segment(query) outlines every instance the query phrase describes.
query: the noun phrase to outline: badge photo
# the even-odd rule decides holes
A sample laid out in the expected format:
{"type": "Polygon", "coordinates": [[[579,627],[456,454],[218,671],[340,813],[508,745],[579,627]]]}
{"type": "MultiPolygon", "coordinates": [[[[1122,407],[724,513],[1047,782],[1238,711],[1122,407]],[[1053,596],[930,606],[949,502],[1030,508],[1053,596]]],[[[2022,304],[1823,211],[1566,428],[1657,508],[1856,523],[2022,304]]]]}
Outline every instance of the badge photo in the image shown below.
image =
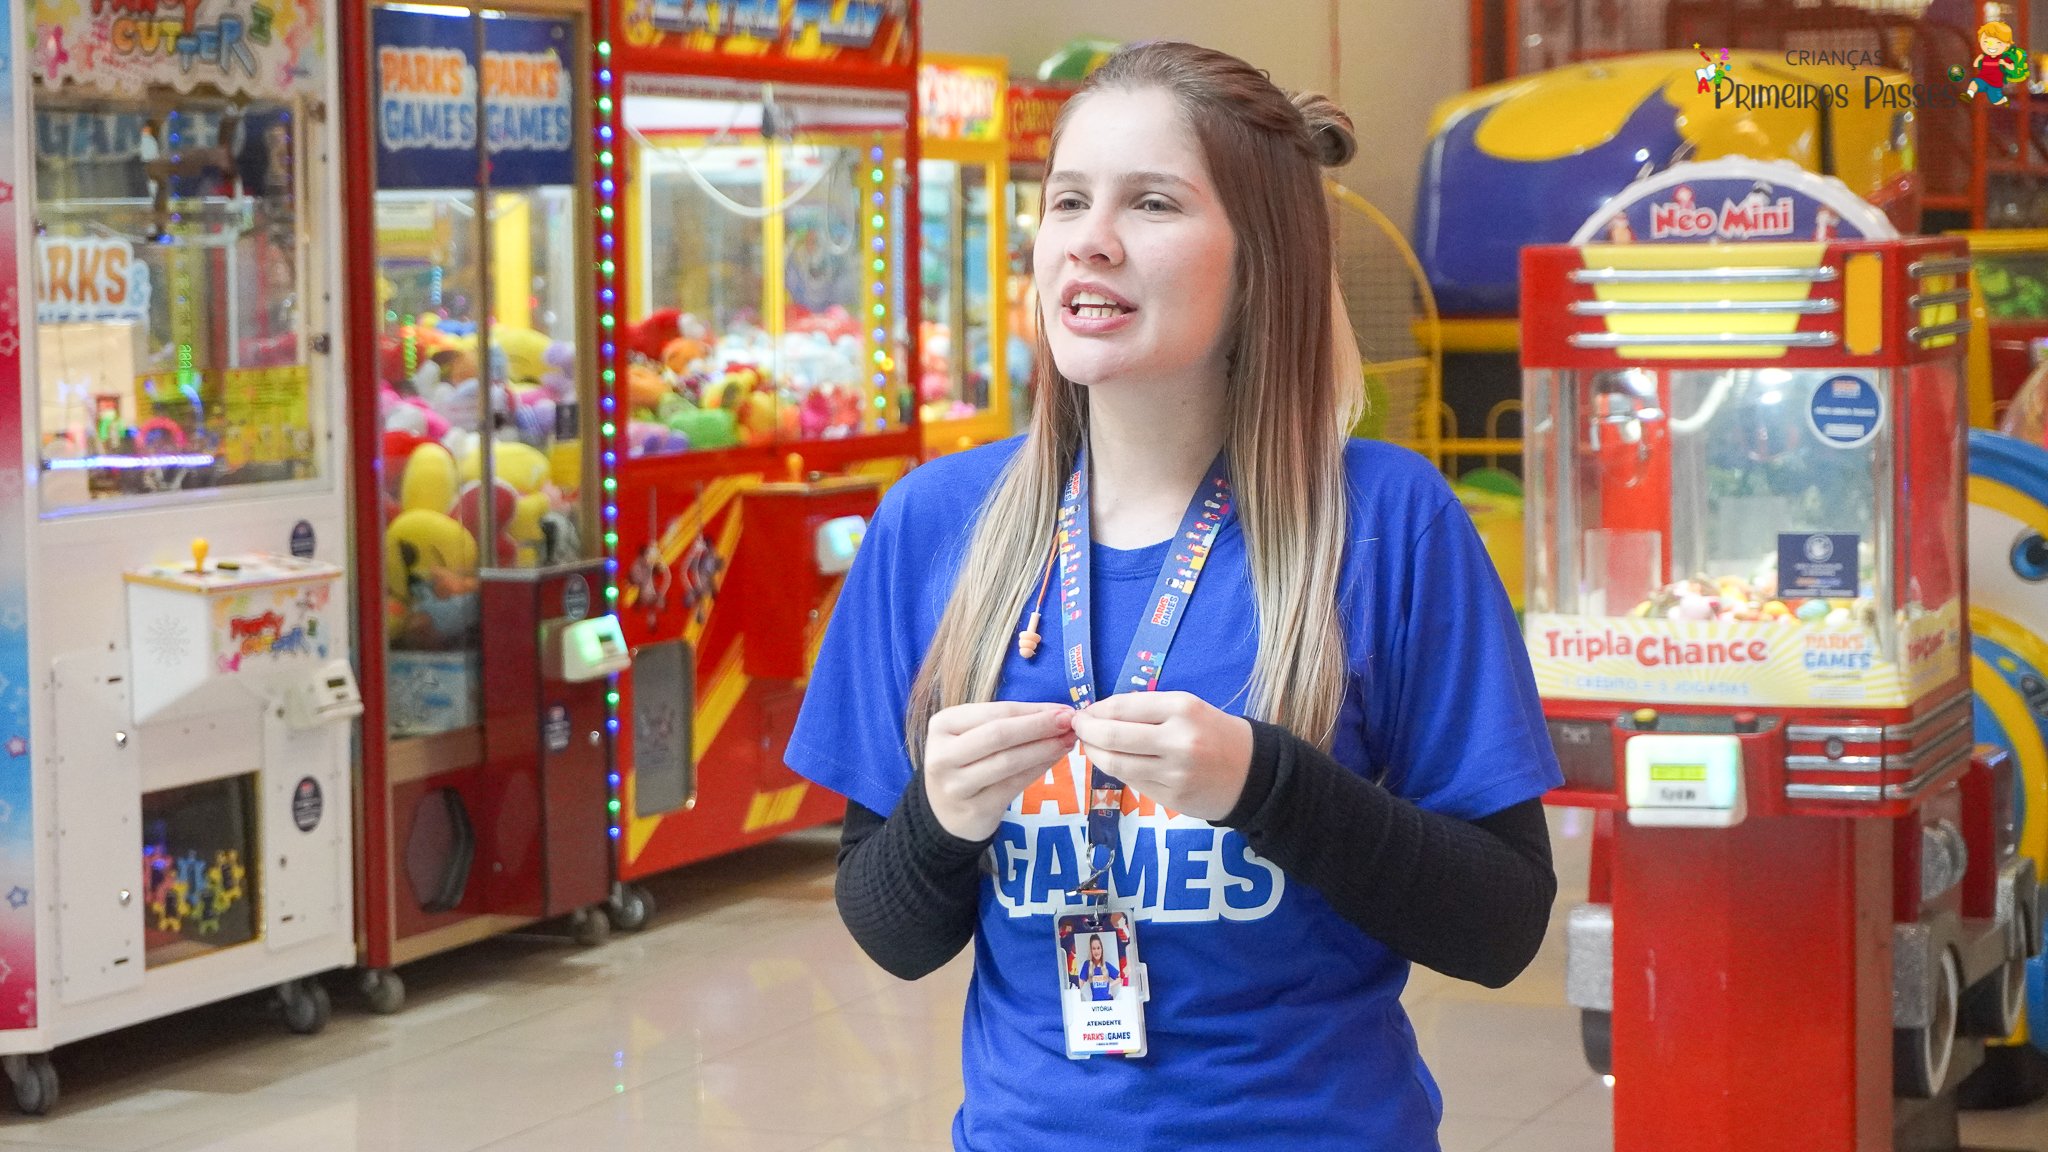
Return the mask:
{"type": "Polygon", "coordinates": [[[1132,919],[1127,913],[1097,908],[1065,912],[1055,917],[1062,1009],[1068,1056],[1077,1060],[1097,1055],[1144,1056],[1147,1045],[1143,1003],[1149,997],[1145,982],[1146,971],[1140,959],[1132,919]]]}

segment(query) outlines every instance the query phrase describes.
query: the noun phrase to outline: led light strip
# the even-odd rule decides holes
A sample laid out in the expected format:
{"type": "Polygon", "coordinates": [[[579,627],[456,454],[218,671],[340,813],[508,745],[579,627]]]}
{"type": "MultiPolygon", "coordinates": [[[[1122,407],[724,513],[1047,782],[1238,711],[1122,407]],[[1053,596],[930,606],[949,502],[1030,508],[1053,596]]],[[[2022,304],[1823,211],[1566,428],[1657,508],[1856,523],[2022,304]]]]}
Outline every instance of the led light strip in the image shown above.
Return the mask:
{"type": "MultiPolygon", "coordinates": [[[[614,415],[618,352],[615,335],[618,322],[618,305],[616,285],[617,202],[615,142],[617,128],[610,40],[602,38],[595,43],[595,138],[598,260],[595,267],[600,335],[600,372],[602,529],[606,610],[616,611],[619,594],[617,546],[617,426],[614,415]]],[[[621,776],[616,750],[620,727],[618,674],[608,677],[606,715],[615,755],[608,776],[608,833],[615,842],[621,836],[621,776]]]]}

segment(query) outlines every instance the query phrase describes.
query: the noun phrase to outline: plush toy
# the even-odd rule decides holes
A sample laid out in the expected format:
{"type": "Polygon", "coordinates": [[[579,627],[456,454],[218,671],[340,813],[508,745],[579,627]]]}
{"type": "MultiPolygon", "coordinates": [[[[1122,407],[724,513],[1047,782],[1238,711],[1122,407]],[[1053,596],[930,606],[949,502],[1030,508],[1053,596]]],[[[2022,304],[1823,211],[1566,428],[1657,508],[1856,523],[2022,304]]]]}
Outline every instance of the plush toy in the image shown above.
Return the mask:
{"type": "Polygon", "coordinates": [[[691,446],[701,450],[731,447],[739,442],[735,414],[731,411],[713,408],[691,408],[680,412],[667,423],[670,429],[683,435],[691,446]]]}
{"type": "Polygon", "coordinates": [[[798,432],[802,439],[817,439],[822,437],[831,423],[832,413],[831,399],[823,389],[814,389],[803,397],[798,416],[798,432]]]}
{"type": "Polygon", "coordinates": [[[420,648],[461,642],[474,620],[476,553],[475,540],[455,519],[441,512],[413,508],[393,518],[386,530],[387,631],[391,638],[420,648]]]}
{"type": "Polygon", "coordinates": [[[740,443],[751,445],[773,442],[777,427],[777,401],[771,392],[753,391],[747,395],[738,412],[740,443]]]}
{"type": "Polygon", "coordinates": [[[559,403],[573,401],[578,397],[575,376],[577,365],[576,350],[573,343],[557,341],[549,345],[545,355],[546,369],[540,378],[540,385],[559,403]]]}
{"type": "Polygon", "coordinates": [[[688,374],[693,364],[710,356],[711,349],[701,341],[684,337],[678,337],[667,342],[663,349],[661,360],[664,366],[671,372],[681,375],[688,374]]]}
{"type": "MultiPolygon", "coordinates": [[[[493,447],[493,466],[495,478],[509,483],[519,495],[541,490],[550,479],[550,468],[546,455],[530,445],[513,440],[498,440],[493,447]]],[[[460,476],[464,483],[481,479],[481,453],[479,445],[461,456],[460,476]]]]}
{"type": "Polygon", "coordinates": [[[419,510],[445,514],[453,507],[458,488],[458,475],[455,461],[446,448],[436,443],[421,443],[406,455],[399,493],[401,507],[409,511],[419,510]]]}
{"type": "Polygon", "coordinates": [[[665,397],[675,395],[667,381],[658,370],[646,364],[634,363],[627,370],[628,399],[631,409],[636,412],[657,410],[665,397]]]}
{"type": "MultiPolygon", "coordinates": [[[[516,489],[503,479],[495,481],[492,513],[497,530],[494,548],[494,563],[500,567],[509,567],[518,562],[520,546],[511,529],[520,496],[516,489]]],[[[481,512],[482,486],[480,481],[473,480],[464,484],[456,498],[454,510],[455,519],[473,539],[481,536],[481,512]]]]}
{"type": "Polygon", "coordinates": [[[533,329],[514,325],[493,325],[491,335],[494,351],[502,352],[505,358],[504,378],[511,381],[530,384],[538,384],[549,368],[547,355],[555,341],[550,337],[533,329]]]}
{"type": "Polygon", "coordinates": [[[629,423],[627,431],[628,435],[629,455],[636,457],[644,455],[686,451],[691,447],[691,441],[687,436],[665,424],[650,421],[636,420],[629,423]]]}
{"type": "Polygon", "coordinates": [[[626,352],[636,354],[651,362],[661,362],[663,350],[670,341],[682,336],[681,324],[684,314],[678,309],[668,308],[655,311],[636,323],[626,325],[621,331],[619,343],[626,352]]]}

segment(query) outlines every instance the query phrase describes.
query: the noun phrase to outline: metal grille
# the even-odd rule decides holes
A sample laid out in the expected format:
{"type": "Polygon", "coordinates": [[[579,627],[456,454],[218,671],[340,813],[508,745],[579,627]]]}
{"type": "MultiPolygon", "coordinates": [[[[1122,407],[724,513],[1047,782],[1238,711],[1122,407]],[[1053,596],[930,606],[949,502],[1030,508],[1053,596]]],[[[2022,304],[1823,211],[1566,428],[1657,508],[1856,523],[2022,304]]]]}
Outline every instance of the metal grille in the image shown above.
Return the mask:
{"type": "Polygon", "coordinates": [[[1338,278],[1365,370],[1368,411],[1359,428],[1360,434],[1402,443],[1436,460],[1438,432],[1434,417],[1441,399],[1441,365],[1435,303],[1415,256],[1397,228],[1371,204],[1341,185],[1330,183],[1338,278]]]}

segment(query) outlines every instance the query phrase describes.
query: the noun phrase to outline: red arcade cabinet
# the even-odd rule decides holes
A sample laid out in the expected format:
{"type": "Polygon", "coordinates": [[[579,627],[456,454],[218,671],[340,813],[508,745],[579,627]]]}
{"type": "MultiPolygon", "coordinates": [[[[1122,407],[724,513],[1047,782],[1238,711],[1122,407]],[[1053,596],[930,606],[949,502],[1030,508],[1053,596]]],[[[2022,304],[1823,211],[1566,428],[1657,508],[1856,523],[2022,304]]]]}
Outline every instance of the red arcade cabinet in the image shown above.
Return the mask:
{"type": "Polygon", "coordinates": [[[372,1008],[395,1011],[404,997],[394,966],[548,918],[569,915],[579,939],[594,943],[609,931],[609,696],[629,658],[609,604],[595,509],[597,401],[589,239],[593,222],[588,127],[589,16],[575,4],[549,0],[471,9],[352,1],[344,6],[351,293],[359,657],[365,697],[359,846],[359,949],[372,1008]]]}
{"type": "Polygon", "coordinates": [[[2002,754],[1974,751],[1965,630],[1964,245],[1952,239],[1897,239],[1883,218],[1837,183],[1774,164],[1729,160],[1676,167],[1633,186],[1585,224],[1574,244],[1524,250],[1523,301],[1530,533],[1527,643],[1567,783],[1550,802],[1597,810],[1590,901],[1570,914],[1567,994],[1585,1012],[1588,1058],[1613,1077],[1615,1141],[1620,1151],[1954,1148],[1953,1086],[1980,1061],[1981,1037],[2006,1035],[2020,1015],[2037,888],[2031,861],[2014,854],[2012,767],[2002,754]]]}
{"type": "Polygon", "coordinates": [[[614,700],[619,753],[609,830],[621,889],[611,911],[622,928],[642,921],[649,901],[633,880],[839,818],[844,802],[791,773],[782,755],[838,589],[883,487],[918,458],[922,444],[910,384],[918,301],[915,253],[917,8],[913,2],[708,5],[692,0],[600,4],[596,80],[597,287],[601,381],[601,538],[614,604],[636,657],[633,683],[614,700]]]}

